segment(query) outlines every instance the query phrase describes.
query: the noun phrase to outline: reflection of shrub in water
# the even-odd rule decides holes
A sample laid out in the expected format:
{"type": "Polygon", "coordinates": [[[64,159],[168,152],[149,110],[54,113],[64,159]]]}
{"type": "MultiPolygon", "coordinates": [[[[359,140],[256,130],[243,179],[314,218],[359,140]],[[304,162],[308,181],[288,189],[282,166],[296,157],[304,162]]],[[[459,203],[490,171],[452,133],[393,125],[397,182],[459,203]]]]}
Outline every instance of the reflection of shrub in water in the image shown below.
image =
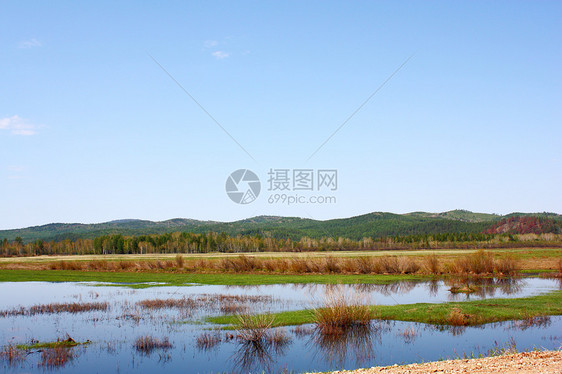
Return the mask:
{"type": "Polygon", "coordinates": [[[373,345],[376,339],[380,339],[380,331],[370,323],[362,325],[355,325],[337,334],[325,334],[318,330],[313,334],[309,343],[313,345],[323,356],[325,361],[329,362],[331,366],[336,366],[343,367],[348,357],[354,358],[358,365],[366,361],[371,360],[374,356],[374,349],[373,345]]]}
{"type": "Polygon", "coordinates": [[[14,366],[23,361],[26,355],[25,352],[19,349],[12,345],[9,345],[2,348],[0,352],[0,362],[6,362],[10,366],[14,366]]]}
{"type": "Polygon", "coordinates": [[[292,331],[297,337],[301,337],[313,334],[315,331],[315,329],[313,327],[309,326],[300,325],[295,327],[294,327],[292,331]]]}
{"type": "Polygon", "coordinates": [[[39,365],[51,368],[61,367],[65,365],[69,362],[73,360],[76,356],[72,348],[64,348],[56,347],[58,348],[46,349],[41,350],[41,357],[39,365]]]}
{"type": "Polygon", "coordinates": [[[468,294],[470,294],[483,298],[495,296],[497,292],[506,295],[511,295],[520,292],[523,288],[524,283],[522,280],[514,278],[481,278],[466,276],[445,280],[445,284],[449,285],[451,293],[466,293],[468,298],[468,294]]]}
{"type": "Polygon", "coordinates": [[[274,355],[282,355],[291,342],[291,341],[284,328],[280,328],[272,329],[265,326],[271,326],[273,319],[269,317],[255,316],[243,317],[249,319],[243,321],[245,329],[238,329],[237,340],[239,345],[238,350],[231,359],[234,363],[234,366],[241,372],[248,372],[261,371],[270,372],[274,371],[274,355]]]}
{"type": "Polygon", "coordinates": [[[406,344],[410,344],[410,343],[414,342],[418,335],[418,331],[415,328],[411,327],[407,327],[399,332],[397,335],[401,336],[406,344]]]}
{"type": "Polygon", "coordinates": [[[514,329],[525,330],[529,328],[535,327],[544,328],[549,327],[551,323],[551,319],[550,316],[530,316],[526,318],[521,320],[510,321],[510,328],[514,329]]]}
{"type": "Polygon", "coordinates": [[[226,314],[237,314],[247,312],[248,308],[248,306],[241,303],[232,303],[224,302],[226,303],[221,303],[219,308],[221,313],[226,314]]]}

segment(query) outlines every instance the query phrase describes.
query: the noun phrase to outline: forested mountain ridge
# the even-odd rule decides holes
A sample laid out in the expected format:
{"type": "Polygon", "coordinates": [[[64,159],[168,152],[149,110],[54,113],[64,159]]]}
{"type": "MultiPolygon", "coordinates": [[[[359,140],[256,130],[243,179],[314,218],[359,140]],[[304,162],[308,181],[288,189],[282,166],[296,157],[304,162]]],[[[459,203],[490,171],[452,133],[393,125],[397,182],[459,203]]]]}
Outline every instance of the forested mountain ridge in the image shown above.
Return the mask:
{"type": "Polygon", "coordinates": [[[294,217],[259,216],[232,222],[203,221],[179,218],[156,222],[147,220],[125,219],[96,224],[64,223],[57,223],[12,230],[0,230],[0,240],[5,238],[10,241],[20,238],[24,243],[36,240],[52,241],[90,239],[104,235],[145,235],[178,232],[205,233],[210,232],[225,233],[232,236],[239,235],[258,235],[280,239],[298,240],[304,237],[316,238],[327,237],[359,240],[366,237],[377,238],[389,236],[453,233],[477,233],[486,231],[502,220],[517,216],[538,217],[543,219],[552,220],[551,224],[538,227],[559,228],[562,223],[562,216],[554,213],[515,213],[503,216],[483,213],[475,213],[464,210],[454,210],[441,213],[416,212],[404,214],[397,214],[385,212],[375,212],[348,218],[333,219],[324,221],[294,217]]]}

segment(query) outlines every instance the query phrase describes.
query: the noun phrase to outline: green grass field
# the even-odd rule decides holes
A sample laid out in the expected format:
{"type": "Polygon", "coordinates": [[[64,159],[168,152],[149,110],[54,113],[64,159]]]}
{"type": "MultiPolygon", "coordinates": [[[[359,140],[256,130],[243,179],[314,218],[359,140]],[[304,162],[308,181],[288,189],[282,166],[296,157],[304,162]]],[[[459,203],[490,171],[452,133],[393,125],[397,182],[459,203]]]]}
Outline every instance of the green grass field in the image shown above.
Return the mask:
{"type": "MultiPolygon", "coordinates": [[[[441,325],[451,325],[450,316],[453,311],[460,313],[467,318],[463,321],[463,325],[478,325],[487,323],[511,320],[518,320],[540,316],[557,315],[562,315],[562,291],[554,291],[547,294],[524,298],[502,299],[491,299],[461,302],[437,303],[433,304],[427,303],[381,306],[373,306],[372,308],[376,319],[418,322],[441,325]]],[[[284,326],[314,323],[314,315],[312,309],[272,314],[275,326],[284,326]]],[[[236,326],[236,316],[209,317],[206,322],[236,326]]]]}
{"type": "Polygon", "coordinates": [[[166,285],[179,286],[192,284],[229,285],[255,285],[301,283],[310,283],[327,284],[332,283],[353,284],[357,283],[380,284],[386,284],[401,280],[419,280],[430,279],[429,277],[420,275],[331,275],[327,274],[309,275],[254,274],[244,274],[222,273],[205,274],[157,272],[106,272],[63,270],[45,270],[41,271],[29,270],[10,270],[0,269],[0,282],[21,282],[34,281],[57,282],[87,282],[94,281],[98,282],[129,283],[160,282],[166,285]]]}

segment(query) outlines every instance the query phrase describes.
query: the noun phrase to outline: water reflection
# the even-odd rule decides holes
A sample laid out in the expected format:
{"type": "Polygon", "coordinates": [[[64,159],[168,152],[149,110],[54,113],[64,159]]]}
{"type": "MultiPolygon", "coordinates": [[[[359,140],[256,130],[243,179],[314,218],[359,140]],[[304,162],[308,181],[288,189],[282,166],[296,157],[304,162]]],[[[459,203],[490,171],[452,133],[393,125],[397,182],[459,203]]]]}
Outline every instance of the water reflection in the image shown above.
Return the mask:
{"type": "Polygon", "coordinates": [[[438,295],[439,287],[440,289],[440,284],[441,282],[435,279],[432,279],[432,280],[428,282],[428,290],[429,296],[434,297],[435,297],[438,295]]]}
{"type": "MultiPolygon", "coordinates": [[[[494,341],[504,342],[513,336],[521,350],[537,347],[556,349],[562,344],[562,317],[557,316],[469,327],[445,327],[398,321],[380,323],[374,320],[367,329],[352,329],[339,336],[320,335],[313,325],[288,328],[288,339],[267,340],[247,343],[238,339],[235,332],[208,330],[217,326],[200,323],[208,316],[217,316],[244,305],[250,314],[263,310],[279,311],[309,308],[313,298],[334,286],[320,284],[276,285],[243,287],[203,286],[181,287],[165,287],[131,290],[115,287],[96,287],[72,283],[27,282],[23,283],[0,283],[0,312],[22,307],[28,309],[44,303],[77,303],[108,302],[112,306],[106,310],[94,310],[90,312],[22,315],[7,312],[0,320],[0,345],[27,343],[32,339],[47,342],[69,333],[79,341],[91,340],[95,342],[82,349],[74,349],[76,356],[67,360],[67,364],[56,368],[58,374],[78,372],[85,374],[100,372],[115,372],[117,367],[126,372],[196,372],[234,372],[324,371],[435,360],[451,356],[455,352],[489,352],[494,341]],[[138,354],[133,346],[134,338],[146,334],[168,339],[174,346],[166,351],[160,350],[149,356],[138,354]]],[[[342,285],[346,293],[360,292],[368,293],[374,303],[381,305],[448,301],[451,295],[448,289],[452,284],[439,280],[422,282],[401,282],[389,285],[342,285]]],[[[467,280],[482,288],[468,297],[474,299],[489,297],[526,297],[561,288],[560,280],[529,278],[522,280],[499,279],[467,280]]],[[[35,352],[16,364],[24,372],[44,372],[48,366],[38,366],[42,354],[35,352]]],[[[10,362],[0,355],[0,372],[11,371],[10,362]]],[[[457,296],[462,299],[468,296],[461,294],[457,296]]],[[[275,336],[274,329],[268,335],[275,336]]]]}
{"type": "Polygon", "coordinates": [[[266,372],[270,373],[281,370],[275,367],[279,357],[285,355],[291,343],[291,339],[286,334],[285,329],[281,328],[271,330],[263,339],[248,340],[237,338],[237,347],[235,353],[231,356],[230,360],[233,364],[233,368],[235,372],[245,373],[258,372],[266,372]]]}
{"type": "Polygon", "coordinates": [[[331,367],[344,367],[349,358],[352,358],[358,366],[374,359],[375,355],[375,351],[374,347],[376,343],[380,343],[382,328],[383,324],[377,324],[373,323],[362,325],[355,325],[336,334],[325,334],[317,329],[310,337],[306,345],[315,351],[314,356],[320,355],[331,367]]]}
{"type": "Polygon", "coordinates": [[[520,320],[510,321],[510,322],[507,328],[514,330],[525,330],[531,328],[548,328],[551,324],[551,316],[537,316],[535,317],[531,317],[520,320]]]}
{"type": "Polygon", "coordinates": [[[515,278],[477,278],[465,277],[459,278],[445,279],[444,284],[449,290],[448,300],[453,301],[461,301],[494,297],[502,295],[507,296],[519,294],[527,283],[523,280],[515,278]]]}

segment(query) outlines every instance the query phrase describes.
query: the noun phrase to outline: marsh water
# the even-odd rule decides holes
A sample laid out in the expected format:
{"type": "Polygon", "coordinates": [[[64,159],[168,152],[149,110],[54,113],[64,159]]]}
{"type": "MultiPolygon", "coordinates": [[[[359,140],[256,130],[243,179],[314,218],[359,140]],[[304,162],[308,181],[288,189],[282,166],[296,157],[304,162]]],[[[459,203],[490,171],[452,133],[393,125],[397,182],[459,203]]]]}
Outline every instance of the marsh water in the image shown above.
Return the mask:
{"type": "MultiPolygon", "coordinates": [[[[91,373],[110,372],[134,373],[160,371],[190,373],[242,372],[291,372],[324,371],[428,361],[467,355],[486,354],[491,350],[515,345],[518,350],[539,348],[554,349],[562,346],[562,316],[552,316],[528,322],[522,321],[488,324],[476,327],[450,328],[418,323],[373,321],[370,327],[334,337],[322,336],[315,331],[312,325],[278,328],[285,338],[278,344],[258,345],[245,343],[236,338],[236,332],[218,330],[216,326],[205,321],[206,317],[236,313],[257,313],[307,309],[319,306],[331,285],[303,284],[249,286],[226,286],[192,285],[171,287],[154,284],[137,289],[125,284],[23,282],[0,284],[0,322],[0,346],[30,343],[36,341],[53,341],[70,337],[79,342],[89,341],[89,344],[72,348],[74,355],[68,362],[52,367],[41,364],[41,349],[31,349],[21,361],[0,363],[3,372],[14,373],[51,371],[91,373]],[[107,303],[108,309],[76,312],[30,313],[17,312],[38,305],[52,303],[64,304],[81,303],[107,303]],[[136,350],[135,339],[148,335],[161,340],[168,339],[172,348],[149,351],[136,350]],[[182,308],[174,304],[173,300],[190,300],[182,308]]],[[[473,294],[454,294],[449,291],[451,285],[440,281],[404,281],[383,285],[343,285],[344,292],[365,294],[373,304],[393,305],[426,302],[434,303],[492,298],[504,298],[532,296],[562,288],[558,280],[535,278],[519,279],[486,279],[473,294]]]]}

